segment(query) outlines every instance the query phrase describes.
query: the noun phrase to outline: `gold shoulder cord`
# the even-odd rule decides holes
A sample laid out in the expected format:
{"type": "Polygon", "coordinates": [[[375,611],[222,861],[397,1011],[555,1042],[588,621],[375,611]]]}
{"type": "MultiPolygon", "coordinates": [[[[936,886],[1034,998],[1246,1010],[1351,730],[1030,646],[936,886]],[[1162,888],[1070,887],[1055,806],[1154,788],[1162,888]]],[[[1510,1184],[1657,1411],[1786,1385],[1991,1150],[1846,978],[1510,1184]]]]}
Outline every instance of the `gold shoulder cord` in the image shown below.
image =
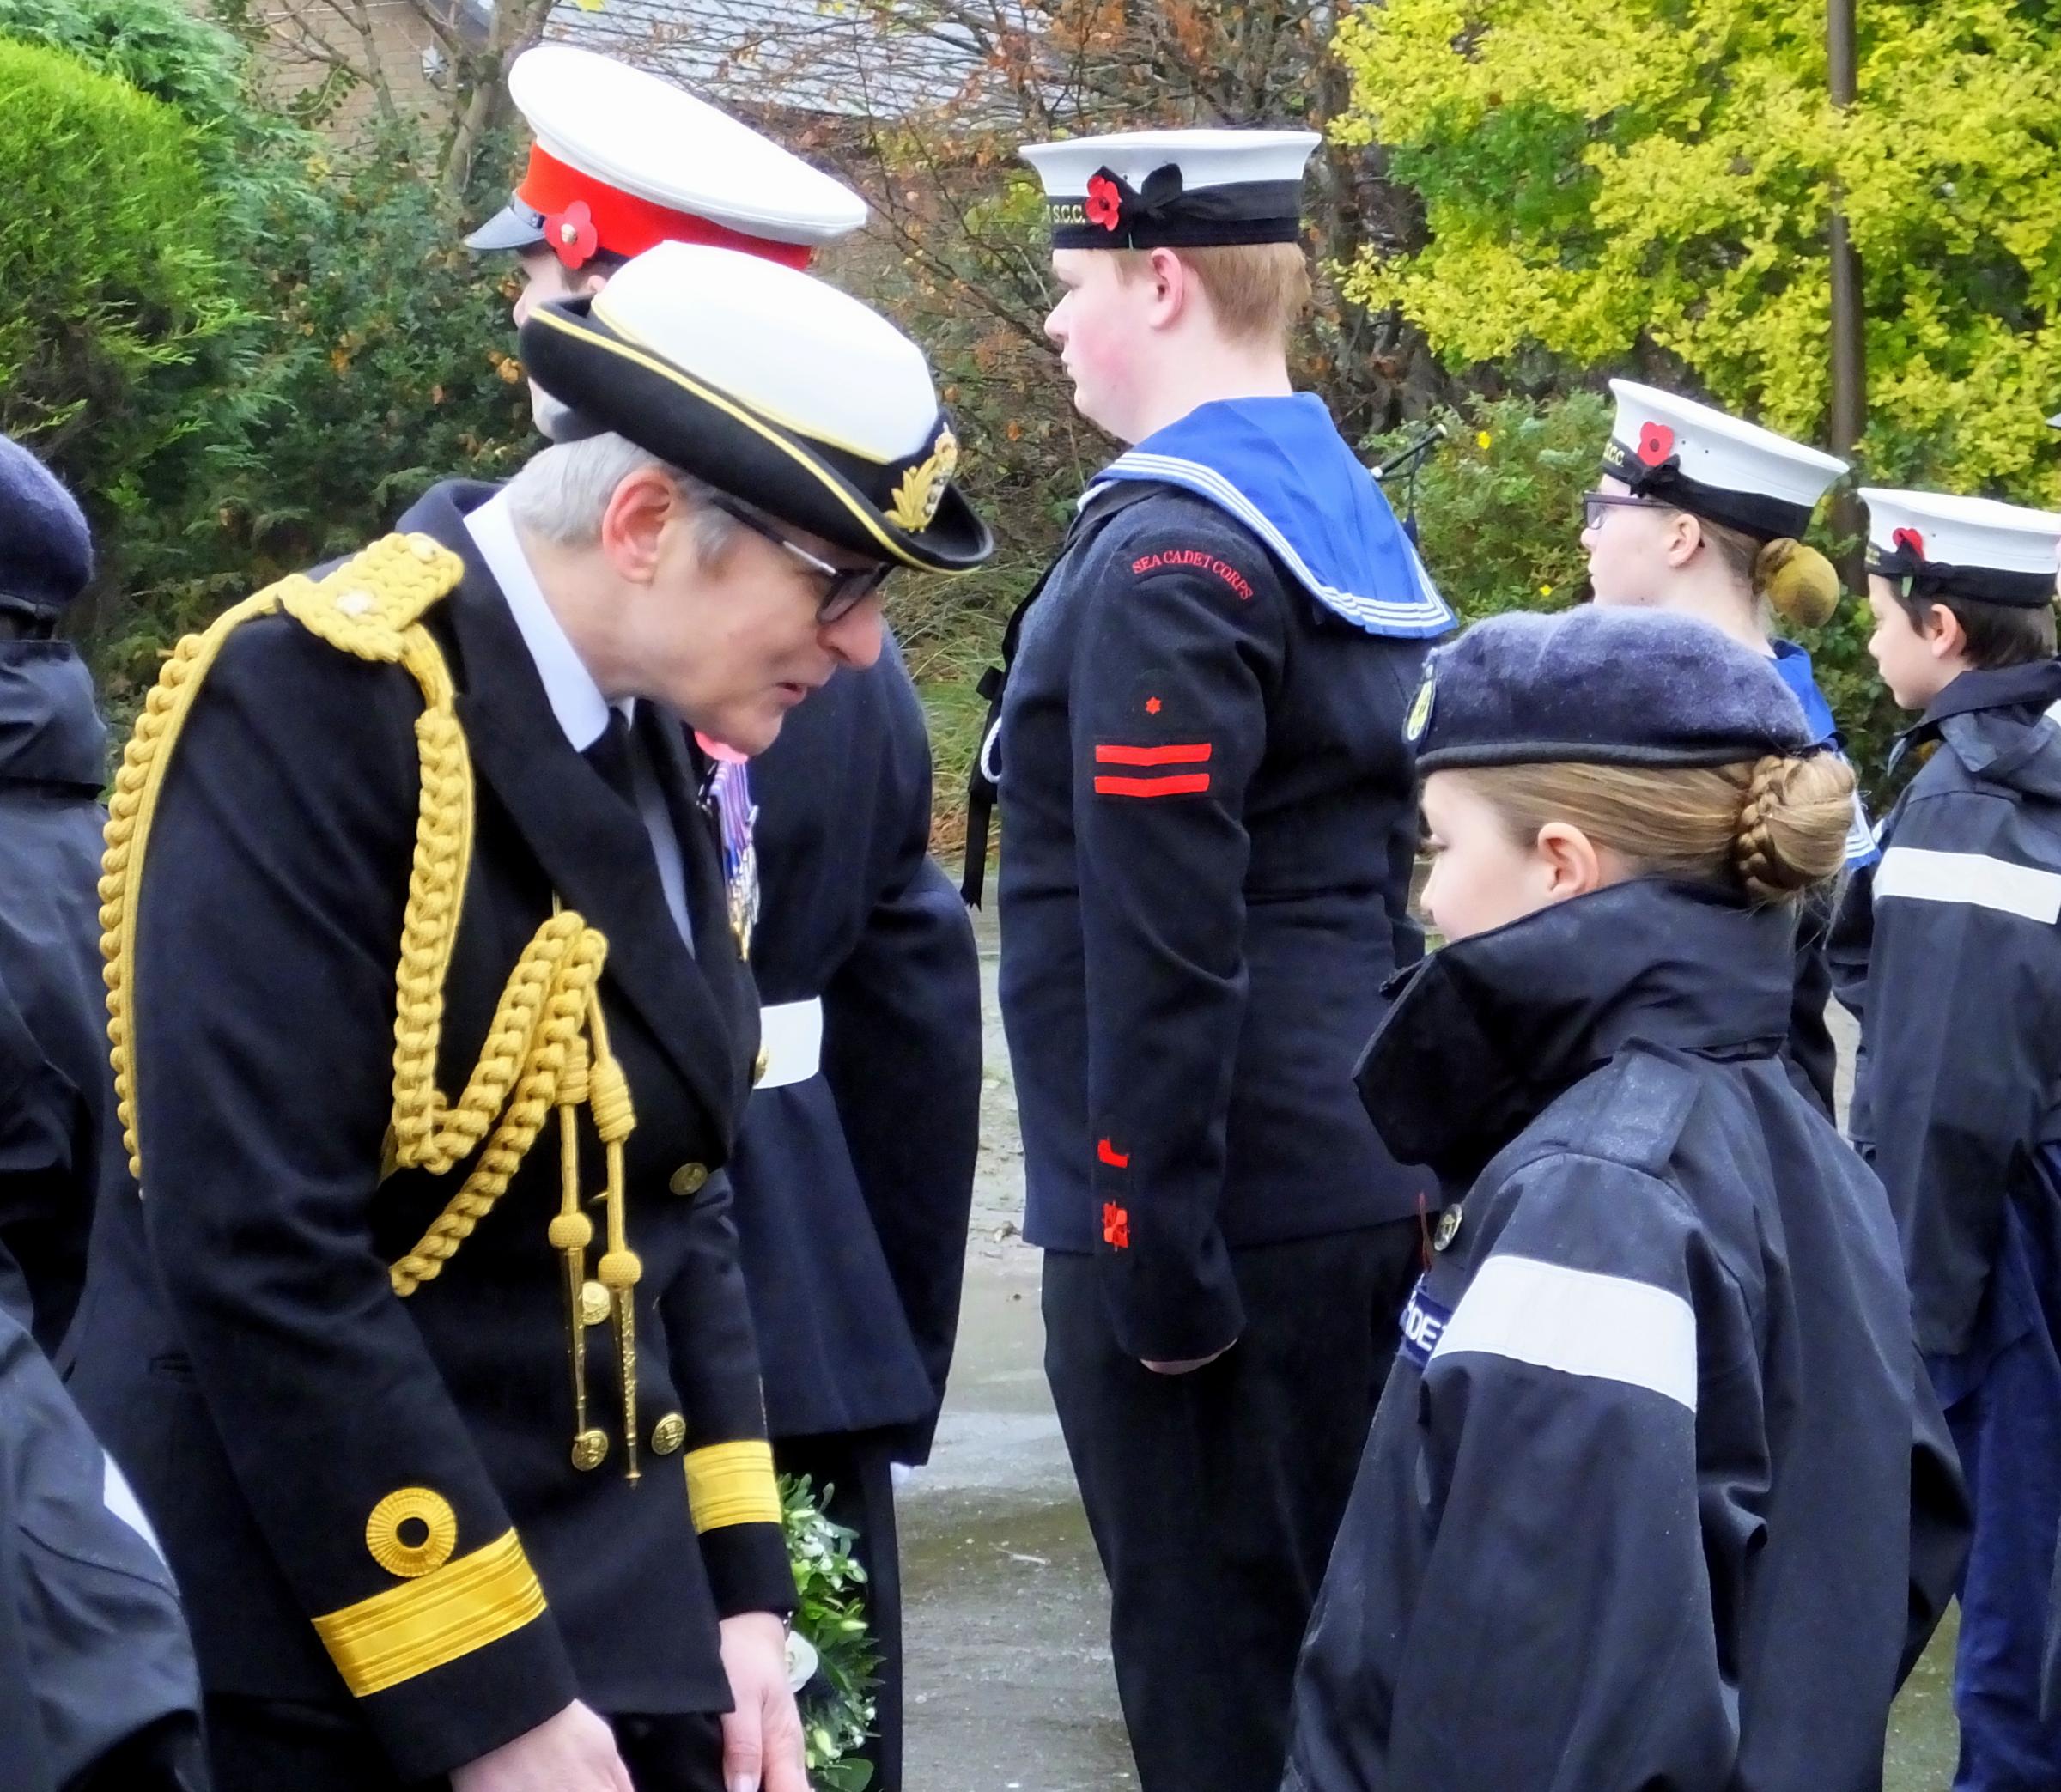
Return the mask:
{"type": "Polygon", "coordinates": [[[594,1467],[607,1453],[607,1434],[587,1427],[582,1292],[593,1223],[581,1209],[576,1128],[578,1108],[590,1109],[606,1157],[606,1247],[596,1267],[615,1323],[628,1478],[639,1478],[633,1293],[641,1267],[626,1242],[623,1144],[635,1125],[626,1076],[610,1052],[597,989],[608,943],[575,912],[554,912],[522,953],[502,991],[481,1056],[455,1106],[435,1086],[444,991],[468,873],[474,813],[472,772],[444,655],[420,618],[463,577],[460,561],[429,537],[391,535],[318,582],[294,574],[225,612],[204,633],[182,639],[167,659],[128,741],[111,802],[100,890],[112,1062],[131,1174],[143,1176],[136,1120],[133,1032],[136,920],[148,840],[169,757],[205,677],[231,632],[251,618],[284,612],[336,648],[365,660],[404,665],[416,680],[426,705],[415,726],[421,768],[417,824],[397,975],[392,1118],[381,1175],[404,1167],[444,1175],[485,1143],[462,1185],[413,1249],[390,1267],[392,1289],[404,1298],[434,1279],[502,1195],[555,1105],[561,1121],[562,1205],[549,1235],[566,1264],[577,1467],[594,1467]]]}

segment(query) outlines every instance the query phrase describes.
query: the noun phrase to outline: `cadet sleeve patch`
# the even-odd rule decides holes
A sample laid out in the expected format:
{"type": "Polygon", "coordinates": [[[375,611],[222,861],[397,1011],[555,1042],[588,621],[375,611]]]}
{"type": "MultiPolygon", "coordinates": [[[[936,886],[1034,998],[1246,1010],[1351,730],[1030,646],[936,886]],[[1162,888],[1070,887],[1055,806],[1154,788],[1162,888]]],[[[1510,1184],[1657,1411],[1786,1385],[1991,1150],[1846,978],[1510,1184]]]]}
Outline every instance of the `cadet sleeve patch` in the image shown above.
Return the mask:
{"type": "Polygon", "coordinates": [[[1199,550],[1170,549],[1143,554],[1132,561],[1131,570],[1134,576],[1142,577],[1166,570],[1196,570],[1208,574],[1228,586],[1242,601],[1250,601],[1254,587],[1242,573],[1219,557],[1199,550]]]}
{"type": "Polygon", "coordinates": [[[1207,765],[1213,755],[1213,745],[1208,742],[1146,745],[1098,742],[1095,748],[1096,764],[1150,769],[1153,775],[1097,775],[1093,781],[1096,794],[1143,799],[1205,793],[1211,787],[1211,774],[1207,771],[1168,772],[1167,768],[1207,765]]]}

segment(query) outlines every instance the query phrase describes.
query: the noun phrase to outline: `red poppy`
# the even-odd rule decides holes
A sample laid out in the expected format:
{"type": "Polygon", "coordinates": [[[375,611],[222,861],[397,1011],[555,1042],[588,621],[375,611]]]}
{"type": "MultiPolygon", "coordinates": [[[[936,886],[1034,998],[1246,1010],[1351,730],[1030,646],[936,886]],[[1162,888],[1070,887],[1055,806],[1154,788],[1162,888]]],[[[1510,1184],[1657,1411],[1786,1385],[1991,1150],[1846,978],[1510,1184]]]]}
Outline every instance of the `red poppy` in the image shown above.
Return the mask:
{"type": "Polygon", "coordinates": [[[1925,558],[1925,548],[1923,535],[1915,529],[1905,527],[1896,529],[1893,534],[1893,544],[1896,549],[1906,550],[1921,561],[1925,558]]]}
{"type": "Polygon", "coordinates": [[[1655,467],[1661,465],[1674,451],[1675,435],[1670,427],[1657,422],[1649,422],[1642,425],[1638,452],[1639,459],[1646,465],[1655,467]]]}
{"type": "Polygon", "coordinates": [[[1104,175],[1097,174],[1088,183],[1085,210],[1087,221],[1113,233],[1118,228],[1121,210],[1121,196],[1114,182],[1104,175]]]}
{"type": "Polygon", "coordinates": [[[1103,1208],[1103,1236],[1106,1243],[1117,1249],[1128,1249],[1128,1210],[1114,1203],[1105,1203],[1103,1208]]]}
{"type": "Polygon", "coordinates": [[[543,226],[548,244],[566,267],[577,269],[593,258],[599,247],[599,234],[587,202],[575,199],[561,212],[546,217],[543,226]]]}

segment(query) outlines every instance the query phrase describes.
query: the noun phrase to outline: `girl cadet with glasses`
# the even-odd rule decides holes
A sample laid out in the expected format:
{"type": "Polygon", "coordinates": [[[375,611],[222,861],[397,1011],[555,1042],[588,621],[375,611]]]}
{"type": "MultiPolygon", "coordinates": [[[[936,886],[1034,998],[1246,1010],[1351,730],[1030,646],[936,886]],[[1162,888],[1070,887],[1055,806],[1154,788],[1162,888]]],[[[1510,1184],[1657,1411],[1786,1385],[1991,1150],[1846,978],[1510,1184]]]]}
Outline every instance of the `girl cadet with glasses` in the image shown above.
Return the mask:
{"type": "MultiPolygon", "coordinates": [[[[1700,617],[1772,661],[1804,711],[1815,744],[1838,750],[1839,733],[1804,648],[1774,634],[1775,619],[1815,628],[1829,619],[1839,597],[1837,574],[1825,557],[1800,540],[1822,495],[1847,469],[1835,458],[1674,393],[1621,380],[1610,382],[1617,405],[1598,489],[1586,496],[1581,538],[1597,604],[1657,610],[1700,617]]],[[[1802,917],[1790,1054],[1825,1114],[1833,1115],[1836,1053],[1824,1016],[1833,982],[1826,946],[1833,902],[1828,895],[1802,917]]],[[[1857,797],[1847,841],[1848,870],[1863,869],[1875,857],[1870,829],[1857,797]]]]}

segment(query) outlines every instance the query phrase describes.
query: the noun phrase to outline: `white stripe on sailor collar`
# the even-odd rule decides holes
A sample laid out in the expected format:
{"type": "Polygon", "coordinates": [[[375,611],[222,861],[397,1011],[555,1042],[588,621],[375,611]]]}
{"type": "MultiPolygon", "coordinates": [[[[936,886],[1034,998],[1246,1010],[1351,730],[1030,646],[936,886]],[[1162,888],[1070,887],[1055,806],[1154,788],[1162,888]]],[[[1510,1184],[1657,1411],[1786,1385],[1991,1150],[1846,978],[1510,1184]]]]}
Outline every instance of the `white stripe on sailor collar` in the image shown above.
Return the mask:
{"type": "Polygon", "coordinates": [[[1111,484],[1122,483],[1110,475],[1134,474],[1188,489],[1220,505],[1243,523],[1280,557],[1300,583],[1328,608],[1371,633],[1414,637],[1438,635],[1454,627],[1455,617],[1432,585],[1414,544],[1408,544],[1419,594],[1410,601],[1374,599],[1337,589],[1318,579],[1274,525],[1243,493],[1213,467],[1181,458],[1133,450],[1114,460],[1082,496],[1082,507],[1111,484]]]}
{"type": "Polygon", "coordinates": [[[1680,1295],[1651,1284],[1512,1254],[1493,1256],[1480,1265],[1432,1352],[1432,1364],[1467,1354],[1498,1357],[1573,1376],[1646,1389],[1695,1412],[1698,1402],[1697,1335],[1694,1312],[1680,1295]]]}

